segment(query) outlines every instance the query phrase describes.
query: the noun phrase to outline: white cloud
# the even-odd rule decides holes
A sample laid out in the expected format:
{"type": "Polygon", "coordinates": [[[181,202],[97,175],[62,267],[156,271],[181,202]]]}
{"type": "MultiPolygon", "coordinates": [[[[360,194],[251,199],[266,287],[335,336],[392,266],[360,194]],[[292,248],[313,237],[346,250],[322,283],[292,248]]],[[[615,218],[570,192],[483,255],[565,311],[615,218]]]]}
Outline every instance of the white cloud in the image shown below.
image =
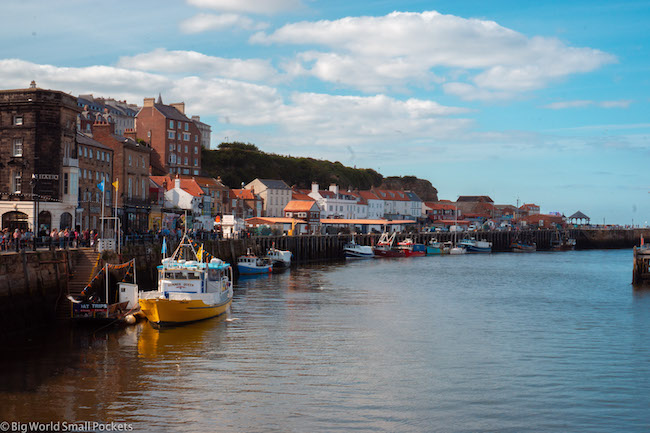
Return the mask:
{"type": "Polygon", "coordinates": [[[301,0],[186,0],[188,4],[202,8],[224,11],[235,12],[258,14],[272,14],[284,11],[294,10],[303,6],[301,0]]]}
{"type": "Polygon", "coordinates": [[[184,33],[191,34],[214,30],[217,31],[233,28],[240,28],[244,30],[261,30],[268,27],[268,23],[257,22],[246,16],[231,13],[218,15],[212,14],[201,13],[185,20],[180,23],[180,28],[184,33]]]}
{"type": "Polygon", "coordinates": [[[268,60],[252,59],[248,60],[236,59],[231,59],[209,56],[193,51],[170,51],[161,48],[148,53],[144,53],[129,57],[123,57],[118,60],[118,67],[174,74],[196,74],[214,77],[231,78],[249,81],[272,81],[277,78],[277,73],[268,60]]]}
{"type": "MultiPolygon", "coordinates": [[[[339,83],[364,90],[429,81],[439,82],[442,76],[458,77],[464,70],[470,77],[468,83],[484,95],[478,98],[466,93],[466,99],[487,99],[491,95],[498,98],[511,97],[517,93],[541,88],[553,80],[564,78],[572,74],[588,72],[615,60],[614,56],[595,49],[570,47],[553,38],[537,37],[530,38],[491,21],[462,18],[430,11],[420,13],[396,12],[380,17],[349,17],[333,21],[303,22],[289,24],[269,34],[259,32],[251,37],[251,42],[262,44],[291,44],[326,47],[329,51],[309,50],[298,55],[297,61],[301,63],[302,70],[328,82],[339,83]]],[[[451,85],[451,91],[459,88],[451,85]]]]}
{"type": "Polygon", "coordinates": [[[575,100],[571,101],[565,101],[555,102],[544,106],[543,108],[558,110],[562,109],[573,108],[580,108],[590,106],[595,106],[608,109],[611,108],[628,108],[632,101],[628,100],[610,101],[599,101],[601,102],[590,100],[575,100]]]}

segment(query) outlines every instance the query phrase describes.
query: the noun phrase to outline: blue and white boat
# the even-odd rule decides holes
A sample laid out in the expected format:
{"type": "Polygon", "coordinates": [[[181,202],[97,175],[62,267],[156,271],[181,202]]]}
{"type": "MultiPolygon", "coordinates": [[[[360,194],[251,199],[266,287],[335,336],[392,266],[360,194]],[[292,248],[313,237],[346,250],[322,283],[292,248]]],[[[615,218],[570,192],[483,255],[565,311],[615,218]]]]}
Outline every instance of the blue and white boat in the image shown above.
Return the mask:
{"type": "Polygon", "coordinates": [[[240,275],[245,275],[264,274],[271,273],[273,269],[273,265],[271,259],[258,257],[254,255],[248,250],[247,254],[239,257],[237,263],[238,270],[240,275]]]}
{"type": "Polygon", "coordinates": [[[457,246],[465,249],[469,252],[484,253],[491,253],[492,243],[484,240],[477,240],[472,238],[470,239],[464,239],[459,242],[457,246]]]}

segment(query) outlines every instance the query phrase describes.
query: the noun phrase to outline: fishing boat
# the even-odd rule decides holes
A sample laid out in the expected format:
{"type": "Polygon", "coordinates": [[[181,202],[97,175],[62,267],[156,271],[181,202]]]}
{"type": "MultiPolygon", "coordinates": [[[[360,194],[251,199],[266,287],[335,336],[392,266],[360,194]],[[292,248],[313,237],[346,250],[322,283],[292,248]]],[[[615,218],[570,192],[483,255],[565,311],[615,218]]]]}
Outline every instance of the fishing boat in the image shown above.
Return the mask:
{"type": "MultiPolygon", "coordinates": [[[[185,233],[171,257],[163,258],[158,268],[158,289],[140,293],[139,303],[142,311],[150,322],[156,326],[177,325],[206,319],[218,316],[228,311],[233,298],[232,271],[230,264],[212,256],[201,248],[195,249],[196,245],[185,233]]],[[[163,255],[166,251],[166,241],[163,240],[163,255]]]]}
{"type": "Polygon", "coordinates": [[[380,257],[405,257],[405,251],[394,247],[395,239],[395,232],[390,235],[385,231],[380,237],[376,245],[372,248],[375,256],[380,257]]]}
{"type": "Polygon", "coordinates": [[[357,244],[353,238],[350,242],[346,243],[343,247],[343,252],[345,257],[348,258],[358,259],[359,258],[363,259],[368,258],[373,258],[374,256],[373,248],[370,246],[366,246],[357,244]]]}
{"type": "Polygon", "coordinates": [[[484,240],[477,240],[473,238],[468,239],[464,239],[459,242],[457,246],[459,246],[467,250],[467,252],[486,253],[491,253],[492,243],[484,240]]]}
{"type": "Polygon", "coordinates": [[[273,264],[270,258],[262,257],[258,257],[251,253],[250,249],[248,249],[247,254],[239,257],[237,261],[237,266],[240,275],[267,274],[273,271],[273,264]]]}
{"type": "Polygon", "coordinates": [[[404,251],[405,258],[406,257],[426,256],[426,246],[423,244],[418,244],[414,242],[411,238],[407,238],[402,241],[398,242],[397,248],[404,251]]]}
{"type": "Polygon", "coordinates": [[[277,269],[287,268],[291,266],[292,253],[291,251],[283,250],[276,249],[274,243],[271,248],[268,249],[266,256],[267,259],[271,260],[274,270],[277,269]]]}
{"type": "Polygon", "coordinates": [[[71,318],[77,320],[99,322],[123,322],[129,324],[135,323],[141,315],[138,300],[138,286],[136,282],[135,258],[128,262],[120,264],[105,263],[97,273],[77,296],[67,295],[68,299],[71,303],[71,318]],[[122,281],[111,283],[110,275],[118,275],[122,281]]]}
{"type": "Polygon", "coordinates": [[[426,254],[429,255],[438,255],[443,254],[444,249],[443,243],[438,241],[437,239],[431,239],[427,245],[426,246],[426,254]]]}
{"type": "Polygon", "coordinates": [[[553,232],[551,240],[551,249],[555,251],[567,251],[574,250],[576,245],[576,240],[564,235],[558,231],[553,232]]]}
{"type": "Polygon", "coordinates": [[[513,252],[535,252],[536,250],[536,244],[535,242],[523,241],[513,241],[510,246],[511,247],[513,252]]]}

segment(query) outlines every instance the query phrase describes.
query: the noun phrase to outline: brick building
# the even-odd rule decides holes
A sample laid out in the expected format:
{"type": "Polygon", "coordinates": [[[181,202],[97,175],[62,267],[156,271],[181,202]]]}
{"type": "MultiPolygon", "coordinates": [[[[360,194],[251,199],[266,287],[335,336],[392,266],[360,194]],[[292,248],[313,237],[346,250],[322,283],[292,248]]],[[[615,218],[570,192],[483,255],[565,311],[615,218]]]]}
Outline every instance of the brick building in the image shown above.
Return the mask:
{"type": "Polygon", "coordinates": [[[0,90],[0,213],[3,228],[33,229],[35,225],[46,232],[54,228],[75,228],[74,217],[78,202],[78,181],[79,169],[77,155],[76,128],[77,115],[79,111],[75,97],[60,91],[39,89],[33,81],[29,89],[0,90]]]}
{"type": "Polygon", "coordinates": [[[131,230],[146,231],[149,227],[149,213],[151,209],[149,194],[149,176],[150,161],[152,150],[147,143],[135,139],[135,133],[132,129],[125,131],[125,136],[115,134],[115,124],[106,122],[98,122],[93,125],[93,138],[103,144],[113,149],[114,157],[112,181],[118,181],[118,196],[117,201],[118,215],[121,219],[122,227],[125,232],[131,230]]]}
{"type": "Polygon", "coordinates": [[[79,169],[79,204],[76,217],[77,225],[82,230],[99,230],[101,222],[101,216],[102,192],[98,185],[103,180],[105,181],[104,216],[112,216],[112,207],[114,195],[111,188],[114,158],[112,148],[93,139],[82,133],[77,133],[79,169]]]}
{"type": "Polygon", "coordinates": [[[167,105],[163,104],[160,95],[158,101],[154,102],[154,98],[144,98],[144,105],[136,117],[136,129],[138,138],[150,143],[152,150],[151,160],[152,174],[156,175],[175,174],[193,175],[198,176],[201,172],[201,134],[196,124],[184,114],[185,106],[183,102],[167,105]]]}

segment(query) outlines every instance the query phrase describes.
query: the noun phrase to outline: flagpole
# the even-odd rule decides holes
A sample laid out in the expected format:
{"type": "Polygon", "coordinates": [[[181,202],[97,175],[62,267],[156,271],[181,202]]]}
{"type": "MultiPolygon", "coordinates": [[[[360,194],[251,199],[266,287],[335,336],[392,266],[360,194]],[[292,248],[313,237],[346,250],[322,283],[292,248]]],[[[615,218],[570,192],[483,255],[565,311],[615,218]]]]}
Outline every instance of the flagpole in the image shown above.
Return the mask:
{"type": "Polygon", "coordinates": [[[102,198],[101,219],[101,239],[105,238],[104,237],[104,217],[105,197],[105,189],[106,189],[104,180],[102,180],[102,198]]]}

